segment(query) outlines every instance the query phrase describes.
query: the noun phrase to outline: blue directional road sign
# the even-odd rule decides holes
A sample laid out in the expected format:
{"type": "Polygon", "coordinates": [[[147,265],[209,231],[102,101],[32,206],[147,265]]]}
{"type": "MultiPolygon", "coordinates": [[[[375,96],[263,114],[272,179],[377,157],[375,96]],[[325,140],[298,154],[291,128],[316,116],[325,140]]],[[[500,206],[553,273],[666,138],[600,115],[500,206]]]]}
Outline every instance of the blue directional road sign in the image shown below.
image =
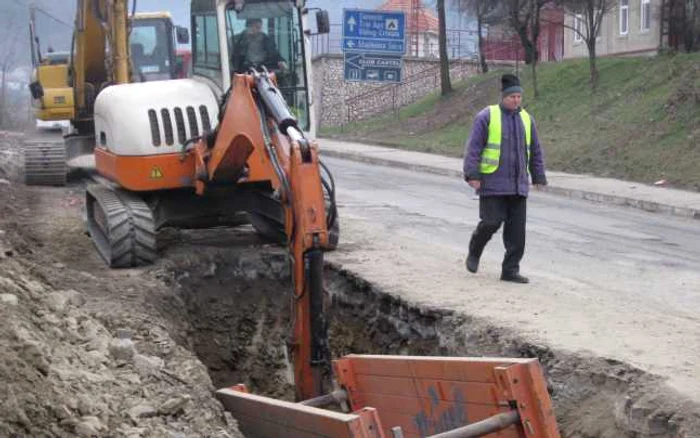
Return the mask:
{"type": "Polygon", "coordinates": [[[405,37],[405,16],[404,12],[368,10],[344,9],[343,20],[343,44],[341,49],[345,52],[350,51],[395,54],[404,54],[406,50],[405,37]]]}
{"type": "Polygon", "coordinates": [[[344,76],[346,81],[396,82],[401,82],[402,58],[398,55],[373,54],[359,53],[345,53],[344,68],[344,76]]]}

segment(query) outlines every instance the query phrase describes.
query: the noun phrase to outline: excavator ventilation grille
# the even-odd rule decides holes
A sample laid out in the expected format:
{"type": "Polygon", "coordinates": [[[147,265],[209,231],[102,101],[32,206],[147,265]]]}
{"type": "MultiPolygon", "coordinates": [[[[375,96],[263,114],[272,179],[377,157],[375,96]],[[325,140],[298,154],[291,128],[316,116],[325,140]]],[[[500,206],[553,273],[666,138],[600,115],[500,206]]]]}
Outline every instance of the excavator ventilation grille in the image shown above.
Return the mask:
{"type": "Polygon", "coordinates": [[[148,109],[148,115],[150,124],[153,146],[159,147],[163,144],[162,139],[166,145],[171,146],[175,144],[175,134],[177,134],[177,142],[182,145],[190,138],[199,136],[201,132],[207,132],[211,131],[211,120],[208,112],[208,108],[204,105],[199,105],[199,111],[200,121],[197,117],[197,112],[194,107],[188,105],[185,109],[187,117],[186,122],[182,108],[176,107],[172,109],[164,108],[160,109],[160,118],[158,112],[154,109],[148,109]],[[175,126],[173,126],[173,117],[175,122],[175,126]],[[189,127],[189,133],[186,131],[189,127]]]}

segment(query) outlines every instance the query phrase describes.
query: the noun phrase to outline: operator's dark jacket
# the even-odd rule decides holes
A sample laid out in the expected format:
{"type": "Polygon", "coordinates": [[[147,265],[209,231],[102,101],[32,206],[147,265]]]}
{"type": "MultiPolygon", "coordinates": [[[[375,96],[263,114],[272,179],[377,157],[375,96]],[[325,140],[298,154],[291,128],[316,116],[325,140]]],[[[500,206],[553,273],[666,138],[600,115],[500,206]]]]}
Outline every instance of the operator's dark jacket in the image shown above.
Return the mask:
{"type": "MultiPolygon", "coordinates": [[[[501,104],[502,124],[502,136],[499,168],[492,174],[482,174],[480,170],[481,154],[487,143],[490,114],[489,108],[480,111],[475,118],[471,133],[465,148],[465,155],[463,167],[465,180],[481,180],[481,188],[479,194],[483,196],[501,196],[514,195],[527,196],[529,191],[527,152],[525,141],[525,130],[519,113],[520,109],[514,111],[506,110],[501,104]]],[[[533,184],[546,184],[545,167],[543,153],[538,137],[537,130],[533,118],[531,137],[531,156],[529,168],[533,184]]]]}
{"type": "MultiPolygon", "coordinates": [[[[248,47],[248,41],[247,33],[244,32],[234,37],[232,54],[231,57],[233,71],[241,73],[246,72],[251,66],[245,64],[245,58],[248,47]]],[[[280,55],[273,38],[263,32],[263,47],[267,56],[263,62],[266,67],[276,69],[279,62],[284,60],[280,55]]]]}

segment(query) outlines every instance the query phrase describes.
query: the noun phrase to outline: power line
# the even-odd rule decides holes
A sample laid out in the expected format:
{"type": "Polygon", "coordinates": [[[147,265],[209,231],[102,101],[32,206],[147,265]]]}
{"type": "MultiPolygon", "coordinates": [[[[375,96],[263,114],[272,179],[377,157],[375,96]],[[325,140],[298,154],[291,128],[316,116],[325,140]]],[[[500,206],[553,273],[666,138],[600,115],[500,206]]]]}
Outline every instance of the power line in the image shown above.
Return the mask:
{"type": "MultiPolygon", "coordinates": [[[[35,5],[31,5],[31,9],[32,8],[42,13],[49,18],[53,20],[70,28],[74,27],[70,24],[56,17],[52,14],[43,9],[42,8],[35,5]]],[[[23,1],[21,0],[14,0],[14,1],[17,5],[25,7],[29,7],[29,5],[23,1]]]]}
{"type": "Polygon", "coordinates": [[[64,21],[60,19],[59,19],[51,14],[40,8],[35,6],[34,8],[38,11],[43,13],[43,14],[59,23],[71,28],[74,26],[70,24],[69,24],[64,21]]]}

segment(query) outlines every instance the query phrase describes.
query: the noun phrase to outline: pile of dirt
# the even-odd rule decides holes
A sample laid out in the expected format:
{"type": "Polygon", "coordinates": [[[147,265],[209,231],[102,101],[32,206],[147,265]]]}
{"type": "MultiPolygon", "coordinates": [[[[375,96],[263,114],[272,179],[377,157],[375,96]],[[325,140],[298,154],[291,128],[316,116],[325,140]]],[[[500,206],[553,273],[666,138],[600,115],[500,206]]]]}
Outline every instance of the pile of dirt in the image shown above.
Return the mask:
{"type": "Polygon", "coordinates": [[[175,292],[148,270],[110,271],[101,264],[82,228],[79,188],[28,188],[18,182],[21,136],[2,134],[0,138],[0,203],[2,210],[0,231],[0,391],[4,396],[0,402],[0,436],[121,436],[132,437],[239,436],[235,422],[213,396],[214,389],[206,368],[196,356],[174,338],[190,331],[188,319],[175,320],[162,317],[157,302],[170,302],[172,307],[185,307],[175,292]]]}

